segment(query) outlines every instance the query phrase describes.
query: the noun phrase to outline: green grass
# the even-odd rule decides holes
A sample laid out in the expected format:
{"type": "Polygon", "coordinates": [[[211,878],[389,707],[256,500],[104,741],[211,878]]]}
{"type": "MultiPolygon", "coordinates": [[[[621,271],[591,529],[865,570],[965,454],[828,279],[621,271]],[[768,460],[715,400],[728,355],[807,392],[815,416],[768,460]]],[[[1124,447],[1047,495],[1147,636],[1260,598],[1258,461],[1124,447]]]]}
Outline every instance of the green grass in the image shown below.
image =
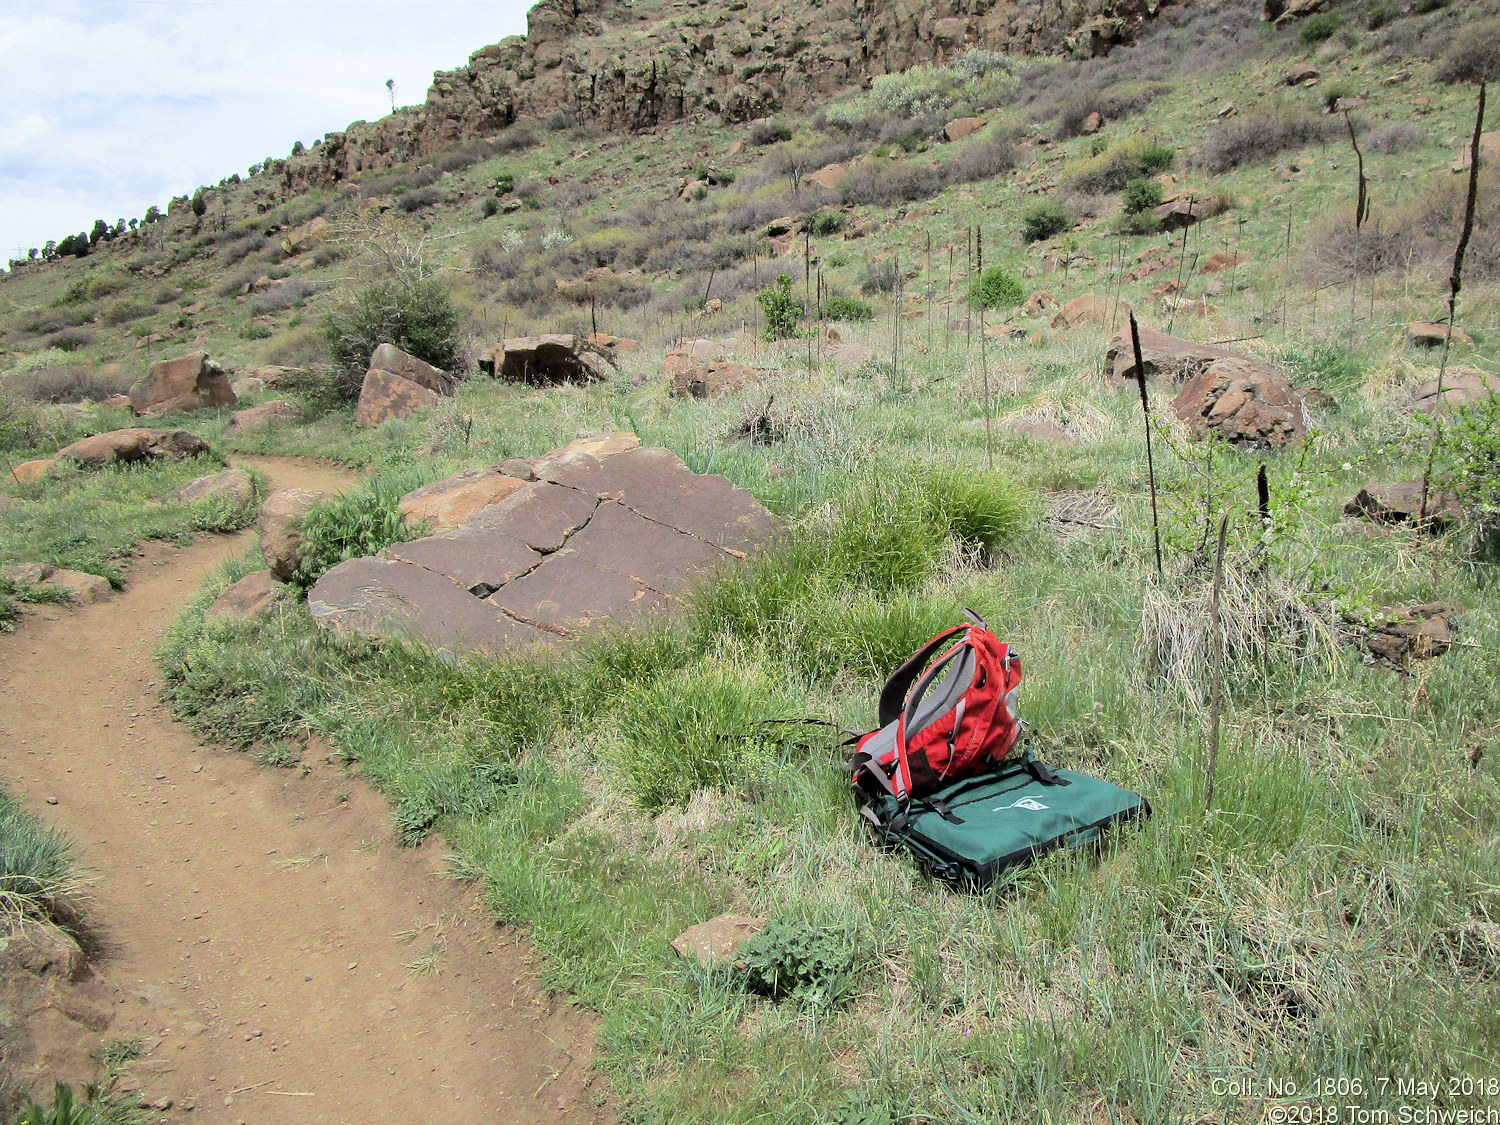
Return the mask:
{"type": "Polygon", "coordinates": [[[0,789],[0,930],[22,920],[52,922],[55,916],[72,918],[71,911],[62,911],[67,899],[76,894],[80,887],[72,840],[59,830],[48,827],[22,807],[19,802],[0,789]]]}

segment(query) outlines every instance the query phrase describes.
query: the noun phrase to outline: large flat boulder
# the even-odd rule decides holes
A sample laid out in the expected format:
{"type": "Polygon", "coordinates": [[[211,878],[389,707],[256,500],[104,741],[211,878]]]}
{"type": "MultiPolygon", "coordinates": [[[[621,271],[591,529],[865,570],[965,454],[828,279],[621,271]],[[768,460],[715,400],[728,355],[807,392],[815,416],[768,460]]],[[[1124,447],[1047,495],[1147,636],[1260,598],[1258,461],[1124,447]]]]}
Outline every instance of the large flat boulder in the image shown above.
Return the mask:
{"type": "Polygon", "coordinates": [[[439,402],[440,396],[422,385],[383,369],[373,367],[366,371],[355,412],[355,423],[362,428],[375,428],[390,420],[408,417],[439,402]]]}
{"type": "Polygon", "coordinates": [[[517,487],[500,502],[484,506],[457,528],[387,548],[378,559],[352,560],[331,569],[315,586],[308,601],[315,619],[330,629],[374,636],[402,636],[453,651],[513,649],[545,639],[561,640],[598,627],[627,625],[657,612],[672,610],[692,581],[720,566],[732,565],[771,539],[777,522],[751,495],[722,477],[695,474],[671,451],[636,447],[608,453],[635,435],[603,435],[590,441],[601,456],[568,446],[532,463],[538,480],[510,478],[517,487]]]}
{"type": "Polygon", "coordinates": [[[1304,403],[1287,378],[1274,368],[1238,357],[1219,359],[1188,381],[1172,403],[1172,409],[1197,438],[1212,433],[1234,445],[1252,448],[1280,448],[1304,439],[1307,429],[1304,403]]]}
{"type": "Polygon", "coordinates": [[[178,411],[190,411],[236,405],[237,397],[225,372],[201,351],[152,364],[147,377],[130,389],[131,408],[138,416],[178,411]]]}
{"type": "MultiPolygon", "coordinates": [[[[1148,378],[1163,377],[1179,383],[1189,380],[1219,360],[1230,358],[1244,358],[1236,353],[1211,345],[1185,340],[1149,328],[1139,327],[1143,367],[1148,378]]],[[[1111,340],[1105,356],[1105,369],[1118,379],[1132,379],[1136,377],[1134,355],[1131,334],[1127,323],[1111,340]]]]}
{"type": "Polygon", "coordinates": [[[457,527],[483,508],[499,502],[524,486],[524,481],[503,474],[490,466],[462,470],[443,479],[423,486],[404,495],[397,504],[403,520],[407,525],[426,524],[433,532],[457,527]]]}
{"type": "Polygon", "coordinates": [[[257,524],[261,551],[273,577],[284,582],[293,580],[300,558],[302,522],[308,512],[333,498],[331,494],[316,490],[293,488],[279,490],[268,496],[262,505],[257,524]]]}
{"type": "Polygon", "coordinates": [[[155,502],[161,504],[190,502],[221,497],[242,505],[252,503],[255,497],[255,488],[253,480],[249,473],[242,469],[232,468],[219,473],[197,478],[156,498],[155,502]]]}
{"type": "Polygon", "coordinates": [[[389,343],[383,343],[376,348],[370,357],[369,368],[383,370],[418,384],[438,395],[450,397],[455,393],[456,381],[451,374],[411,355],[389,343]]]}
{"type": "Polygon", "coordinates": [[[127,428],[92,436],[70,444],[57,452],[55,458],[72,460],[90,468],[99,468],[116,462],[125,463],[153,460],[180,460],[207,452],[210,447],[206,441],[186,430],[156,430],[141,428],[127,428]]]}
{"type": "Polygon", "coordinates": [[[587,338],[571,334],[547,334],[506,339],[494,365],[498,378],[535,385],[551,385],[567,382],[586,382],[608,378],[609,367],[618,367],[617,362],[609,349],[590,343],[587,338]]]}
{"type": "Polygon", "coordinates": [[[1127,322],[1132,307],[1122,301],[1090,293],[1073,299],[1065,303],[1054,316],[1051,322],[1053,328],[1063,329],[1090,326],[1115,326],[1127,322]]]}
{"type": "Polygon", "coordinates": [[[1425,414],[1448,413],[1461,406],[1473,406],[1493,395],[1500,395],[1500,376],[1477,369],[1464,367],[1451,369],[1445,373],[1440,402],[1437,379],[1431,380],[1417,387],[1412,393],[1412,408],[1425,414]]]}

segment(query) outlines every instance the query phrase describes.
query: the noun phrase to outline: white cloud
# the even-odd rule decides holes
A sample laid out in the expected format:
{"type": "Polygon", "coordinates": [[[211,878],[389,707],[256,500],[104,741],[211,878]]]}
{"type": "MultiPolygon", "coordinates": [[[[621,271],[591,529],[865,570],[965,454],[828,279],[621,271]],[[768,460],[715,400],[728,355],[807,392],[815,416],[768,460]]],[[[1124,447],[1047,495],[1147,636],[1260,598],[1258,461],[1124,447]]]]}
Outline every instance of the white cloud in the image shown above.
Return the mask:
{"type": "Polygon", "coordinates": [[[398,105],[422,102],[434,71],[461,66],[473,50],[525,30],[526,0],[452,0],[446,3],[356,3],[340,0],[8,0],[0,14],[0,64],[6,71],[6,97],[0,104],[0,256],[90,227],[96,218],[140,217],[148,207],[257,163],[361,119],[375,120],[390,110],[385,81],[394,77],[398,105]]]}

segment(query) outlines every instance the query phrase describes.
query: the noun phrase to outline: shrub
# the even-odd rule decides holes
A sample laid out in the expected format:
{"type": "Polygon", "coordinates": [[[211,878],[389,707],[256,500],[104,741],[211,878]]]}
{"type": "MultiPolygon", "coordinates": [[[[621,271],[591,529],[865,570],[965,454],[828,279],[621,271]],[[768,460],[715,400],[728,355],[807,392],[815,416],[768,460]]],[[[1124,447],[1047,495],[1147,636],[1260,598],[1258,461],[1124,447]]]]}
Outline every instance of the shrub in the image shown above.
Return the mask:
{"type": "Polygon", "coordinates": [[[443,197],[440,189],[436,187],[428,187],[406,192],[396,197],[396,205],[398,209],[408,214],[439,203],[443,197]]]}
{"type": "Polygon", "coordinates": [[[346,397],[356,397],[372,351],[382,343],[392,343],[408,353],[439,368],[448,369],[453,365],[459,342],[459,314],[448,293],[436,280],[429,278],[407,286],[393,281],[370,284],[323,318],[323,331],[336,367],[343,373],[346,397]]]}
{"type": "Polygon", "coordinates": [[[42,338],[44,347],[57,349],[66,352],[78,351],[91,345],[94,340],[94,334],[82,328],[74,327],[64,329],[42,338]]]}
{"type": "Polygon", "coordinates": [[[269,315],[304,303],[306,299],[319,291],[322,287],[321,283],[308,279],[299,278],[286,281],[279,285],[251,297],[247,304],[248,311],[255,316],[269,315]]]}
{"type": "Polygon", "coordinates": [[[1354,80],[1347,78],[1338,78],[1329,82],[1322,87],[1318,95],[1319,102],[1325,110],[1331,112],[1340,99],[1357,97],[1360,92],[1360,87],[1354,80]]]}
{"type": "Polygon", "coordinates": [[[1140,112],[1147,108],[1158,94],[1168,89],[1165,85],[1131,82],[1095,90],[1086,90],[1075,93],[1064,100],[1058,112],[1057,133],[1062,140],[1082,135],[1085,122],[1091,113],[1098,113],[1103,122],[1117,121],[1140,112]]]}
{"type": "Polygon", "coordinates": [[[156,311],[156,306],[138,298],[132,297],[125,297],[111,303],[105,307],[103,314],[104,320],[111,325],[119,326],[149,315],[156,311]]]}
{"type": "Polygon", "coordinates": [[[975,281],[972,287],[971,298],[974,304],[985,309],[1011,309],[1024,302],[1027,294],[1018,280],[1001,266],[995,265],[986,268],[975,281]]]}
{"type": "Polygon", "coordinates": [[[1332,37],[1342,24],[1342,16],[1336,13],[1329,12],[1316,14],[1307,18],[1301,26],[1300,37],[1305,43],[1312,44],[1321,43],[1332,37]]]}
{"type": "Polygon", "coordinates": [[[1392,122],[1371,131],[1364,139],[1365,146],[1371,151],[1388,154],[1400,153],[1420,146],[1427,141],[1427,134],[1421,128],[1406,122],[1392,122]]]}
{"type": "Polygon", "coordinates": [[[771,341],[795,337],[803,311],[792,295],[792,278],[784,273],[778,276],[774,285],[761,290],[756,296],[764,314],[766,339],[771,341]]]}
{"type": "Polygon", "coordinates": [[[1044,240],[1071,228],[1073,220],[1066,208],[1056,201],[1049,200],[1036,203],[1024,213],[1022,232],[1024,241],[1028,244],[1044,240]]]}
{"type": "Polygon", "coordinates": [[[1146,139],[1133,138],[1107,147],[1097,155],[1075,162],[1063,174],[1063,180],[1070,189],[1085,193],[1120,190],[1132,179],[1156,174],[1169,168],[1175,159],[1175,149],[1146,139]]]}
{"type": "Polygon", "coordinates": [[[251,254],[266,247],[271,243],[264,234],[257,232],[239,238],[225,246],[220,253],[220,264],[226,267],[236,264],[251,254]]]}
{"type": "Polygon", "coordinates": [[[62,295],[53,302],[54,307],[80,304],[101,299],[122,291],[130,285],[129,280],[115,273],[95,273],[69,285],[62,295]]]}
{"type": "Polygon", "coordinates": [[[385,473],[372,478],[326,504],[308,511],[302,522],[298,565],[292,581],[305,588],[310,587],[329,569],[345,560],[371,556],[390,545],[410,540],[418,534],[418,529],[406,526],[397,505],[401,497],[413,487],[408,473],[385,473]]]}
{"type": "Polygon", "coordinates": [[[890,163],[869,163],[855,169],[840,182],[838,189],[843,202],[847,205],[887,206],[898,203],[919,201],[937,194],[945,185],[945,177],[940,169],[924,164],[905,162],[890,163]]]}
{"type": "Polygon", "coordinates": [[[749,134],[751,143],[756,146],[763,147],[774,143],[790,141],[793,135],[792,129],[783,123],[774,121],[762,121],[753,125],[749,134]]]}
{"type": "Polygon", "coordinates": [[[1288,348],[1277,359],[1299,385],[1314,385],[1327,392],[1339,395],[1349,394],[1361,388],[1365,381],[1365,368],[1358,358],[1345,348],[1329,344],[1313,344],[1288,348]]]}
{"type": "Polygon", "coordinates": [[[864,322],[874,320],[874,309],[869,303],[854,297],[840,294],[834,294],[827,298],[824,304],[824,314],[828,319],[847,322],[864,322]]]}
{"type": "Polygon", "coordinates": [[[1283,152],[1322,142],[1329,138],[1331,129],[1327,121],[1302,112],[1273,111],[1231,119],[1218,125],[1205,142],[1198,159],[1208,172],[1217,175],[1253,162],[1268,160],[1283,152]]]}
{"type": "Polygon", "coordinates": [[[843,230],[846,224],[846,215],[838,211],[816,210],[806,219],[806,231],[814,237],[825,237],[843,230]]]}
{"type": "Polygon", "coordinates": [[[867,295],[879,293],[892,293],[897,289],[900,279],[895,262],[889,259],[871,263],[866,267],[860,290],[867,295]]]}
{"type": "Polygon", "coordinates": [[[1487,19],[1467,24],[1434,72],[1435,80],[1446,83],[1492,83],[1500,81],[1500,19],[1487,19]]]}
{"type": "Polygon", "coordinates": [[[1152,210],[1161,205],[1164,198],[1164,191],[1160,183],[1154,179],[1138,178],[1128,182],[1122,193],[1122,203],[1126,214],[1135,214],[1152,210]]]}
{"type": "Polygon", "coordinates": [[[56,404],[86,401],[102,401],[112,395],[127,392],[132,381],[128,375],[101,376],[83,365],[67,365],[39,369],[8,377],[3,384],[6,392],[31,402],[56,404]]]}
{"type": "Polygon", "coordinates": [[[1374,31],[1379,29],[1389,23],[1397,17],[1399,13],[1384,5],[1375,5],[1368,10],[1365,21],[1367,30],[1374,31]]]}

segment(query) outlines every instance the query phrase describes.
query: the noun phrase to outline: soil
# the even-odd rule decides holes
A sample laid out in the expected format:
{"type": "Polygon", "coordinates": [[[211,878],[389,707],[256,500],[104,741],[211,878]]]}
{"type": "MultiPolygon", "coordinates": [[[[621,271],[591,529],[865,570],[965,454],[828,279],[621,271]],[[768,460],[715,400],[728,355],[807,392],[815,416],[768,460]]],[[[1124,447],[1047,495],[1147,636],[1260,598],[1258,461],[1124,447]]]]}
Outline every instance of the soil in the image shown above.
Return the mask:
{"type": "MultiPolygon", "coordinates": [[[[78,1085],[99,1073],[44,1073],[45,1061],[79,1057],[64,1040],[86,1034],[97,1045],[140,1036],[144,1054],[124,1070],[117,1089],[169,1107],[162,1118],[215,1125],[323,1122],[589,1122],[614,1120],[591,1060],[595,1021],[537,986],[525,941],[488,921],[475,891],[448,878],[442,841],[404,850],[395,843],[384,799],[314,745],[298,768],[271,769],[242,754],[202,746],[158,704],[154,650],[170,622],[213,568],[254,541],[251,530],[199,540],[184,550],[153,543],[132,566],[126,590],[80,610],[46,606],[0,645],[0,773],[29,809],[73,835],[92,878],[93,979],[80,984],[111,1009],[106,1029],[59,1017],[32,1035],[35,1093],[62,1077],[78,1085]]],[[[340,491],[356,478],[310,462],[244,457],[282,486],[340,491]]]]}

